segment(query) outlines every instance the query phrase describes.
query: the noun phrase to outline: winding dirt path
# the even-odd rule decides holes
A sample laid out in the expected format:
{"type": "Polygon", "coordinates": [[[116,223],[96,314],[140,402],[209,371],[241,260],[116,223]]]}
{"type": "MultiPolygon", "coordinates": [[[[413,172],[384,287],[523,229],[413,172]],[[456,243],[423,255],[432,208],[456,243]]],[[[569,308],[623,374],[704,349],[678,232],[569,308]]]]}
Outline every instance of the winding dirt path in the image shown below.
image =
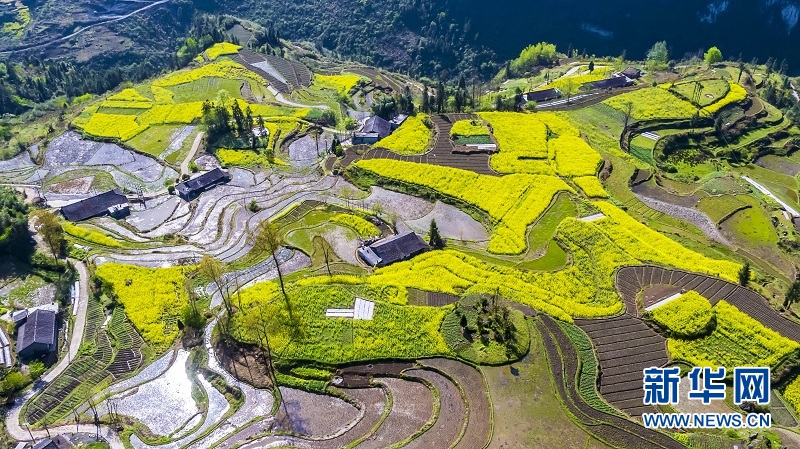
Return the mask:
{"type": "Polygon", "coordinates": [[[184,160],[181,165],[180,175],[189,174],[189,166],[192,160],[195,156],[199,148],[201,143],[204,136],[204,132],[200,131],[197,135],[193,143],[192,147],[190,151],[184,160]]]}

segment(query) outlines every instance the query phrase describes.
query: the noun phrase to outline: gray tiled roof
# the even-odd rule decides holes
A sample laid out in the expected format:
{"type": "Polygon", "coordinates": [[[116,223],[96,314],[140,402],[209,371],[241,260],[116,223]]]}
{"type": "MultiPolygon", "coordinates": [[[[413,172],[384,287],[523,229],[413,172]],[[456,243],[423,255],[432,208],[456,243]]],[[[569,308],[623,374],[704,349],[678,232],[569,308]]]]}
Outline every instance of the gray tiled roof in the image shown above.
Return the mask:
{"type": "Polygon", "coordinates": [[[531,101],[540,102],[551,100],[557,98],[561,96],[561,92],[556,88],[550,88],[550,89],[528,92],[524,94],[527,101],[531,101]]]}
{"type": "Polygon", "coordinates": [[[376,134],[381,138],[385,137],[391,134],[391,123],[383,118],[377,116],[373,116],[368,119],[360,131],[362,133],[372,133],[376,134]]]}
{"type": "Polygon", "coordinates": [[[56,317],[56,313],[48,310],[36,310],[29,314],[26,321],[21,325],[18,332],[17,349],[18,353],[36,343],[48,345],[52,345],[55,343],[56,317]]]}
{"type": "Polygon", "coordinates": [[[61,212],[67,220],[75,222],[84,220],[106,213],[110,207],[111,207],[129,202],[119,189],[115,189],[74,203],[61,208],[61,212]]]}
{"type": "Polygon", "coordinates": [[[215,184],[228,179],[228,175],[224,171],[219,168],[216,168],[208,172],[179,184],[175,187],[180,194],[185,195],[201,191],[215,184]]]}
{"type": "Polygon", "coordinates": [[[429,249],[429,245],[422,240],[415,232],[405,234],[370,245],[373,253],[379,257],[381,261],[380,265],[386,265],[407,259],[429,249]]]}

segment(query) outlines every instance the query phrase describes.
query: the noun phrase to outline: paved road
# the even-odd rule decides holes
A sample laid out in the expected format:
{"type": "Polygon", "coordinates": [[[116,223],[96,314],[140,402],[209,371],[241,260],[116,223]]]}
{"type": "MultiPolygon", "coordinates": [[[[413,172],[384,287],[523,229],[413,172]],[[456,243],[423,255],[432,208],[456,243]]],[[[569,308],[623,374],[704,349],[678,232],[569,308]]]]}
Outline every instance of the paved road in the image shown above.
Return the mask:
{"type": "Polygon", "coordinates": [[[800,217],[800,213],[796,210],[783,201],[777,197],[762,185],[754,180],[746,176],[742,176],[742,178],[751,184],[764,194],[768,196],[780,204],[788,213],[794,217],[800,217]]]}
{"type": "Polygon", "coordinates": [[[181,175],[185,174],[189,174],[189,166],[191,162],[195,156],[203,139],[204,134],[201,130],[197,135],[194,141],[191,149],[189,153],[182,163],[181,166],[181,175]]]}
{"type": "MultiPolygon", "coordinates": [[[[79,275],[80,289],[77,301],[79,302],[72,335],[69,344],[68,355],[37,381],[35,386],[22,397],[17,399],[7,415],[6,422],[7,431],[14,439],[22,441],[30,441],[30,433],[38,440],[47,437],[47,432],[43,430],[34,430],[29,433],[20,423],[20,414],[24,404],[31,398],[61,374],[66,369],[70,362],[78,353],[84,333],[89,291],[87,268],[81,261],[69,259],[75,266],[79,275]]],[[[101,427],[101,433],[111,445],[112,449],[125,449],[117,434],[108,428],[101,427]]],[[[73,424],[49,429],[50,435],[56,435],[60,433],[73,433],[77,429],[73,424]]],[[[96,429],[93,425],[81,424],[78,429],[79,432],[94,433],[96,429]]]]}

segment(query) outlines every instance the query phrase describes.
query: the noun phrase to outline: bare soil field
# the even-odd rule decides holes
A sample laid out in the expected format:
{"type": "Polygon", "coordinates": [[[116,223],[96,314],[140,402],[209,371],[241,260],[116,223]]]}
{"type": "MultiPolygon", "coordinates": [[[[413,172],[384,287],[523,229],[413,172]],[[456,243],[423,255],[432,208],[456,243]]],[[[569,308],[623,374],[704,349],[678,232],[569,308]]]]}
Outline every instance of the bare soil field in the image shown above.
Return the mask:
{"type": "Polygon", "coordinates": [[[485,382],[482,374],[474,368],[463,363],[449,359],[438,358],[434,359],[425,359],[420,362],[425,366],[439,370],[455,381],[466,395],[469,411],[466,430],[462,438],[455,447],[459,449],[473,449],[477,447],[484,447],[488,442],[492,427],[491,422],[491,415],[489,406],[490,400],[485,382]]]}
{"type": "Polygon", "coordinates": [[[800,164],[794,163],[789,158],[773,155],[768,155],[761,157],[756,161],[756,165],[767,169],[793,177],[796,177],[800,172],[800,164]]]}
{"type": "Polygon", "coordinates": [[[342,429],[350,425],[359,417],[359,410],[349,403],[339,398],[333,396],[316,394],[296,389],[281,387],[280,389],[283,400],[275,420],[276,430],[317,438],[325,438],[337,433],[342,429]]]}
{"type": "Polygon", "coordinates": [[[635,422],[597,410],[585,402],[578,392],[576,381],[578,370],[578,356],[574,346],[563,330],[553,319],[546,315],[541,315],[536,324],[542,337],[551,367],[551,371],[558,392],[564,400],[564,404],[582,425],[599,438],[613,446],[637,449],[663,448],[668,449],[683,449],[683,445],[663,434],[646,428],[635,422]]]}
{"type": "Polygon", "coordinates": [[[351,388],[362,388],[372,386],[371,380],[376,376],[400,376],[403,371],[414,368],[414,364],[409,362],[385,362],[380,363],[357,365],[342,368],[336,372],[336,376],[343,378],[340,387],[351,388]]]}
{"type": "Polygon", "coordinates": [[[85,194],[90,192],[91,186],[95,178],[94,176],[85,176],[53,184],[48,187],[49,192],[57,194],[67,194],[71,195],[80,194],[85,194]]]}
{"type": "Polygon", "coordinates": [[[657,284],[646,288],[642,293],[642,305],[646,308],[665,298],[667,298],[682,291],[677,287],[665,284],[657,284]]]}
{"type": "Polygon", "coordinates": [[[574,322],[587,333],[594,344],[600,366],[600,392],[606,400],[634,417],[643,413],[656,411],[652,406],[642,406],[643,391],[642,369],[652,366],[660,366],[668,361],[665,338],[653,330],[638,317],[627,314],[609,319],[578,320],[574,322]]]}
{"type": "Polygon", "coordinates": [[[412,229],[418,232],[424,233],[428,233],[431,222],[435,220],[438,228],[442,236],[447,239],[455,239],[463,241],[480,242],[487,241],[489,237],[488,233],[484,226],[469,215],[454,206],[437,201],[432,211],[420,219],[406,221],[406,224],[412,229]]]}
{"type": "Polygon", "coordinates": [[[422,428],[432,417],[434,410],[434,398],[431,391],[425,384],[404,379],[384,377],[375,379],[375,382],[382,384],[391,392],[393,402],[391,410],[386,419],[376,432],[368,437],[364,442],[357,446],[360,449],[382,449],[404,440],[422,428]]]}
{"type": "Polygon", "coordinates": [[[401,193],[388,190],[377,186],[373,186],[370,194],[364,201],[367,207],[372,207],[379,203],[387,212],[392,211],[402,220],[415,220],[423,218],[433,210],[434,204],[425,200],[401,193]]]}
{"type": "Polygon", "coordinates": [[[416,369],[418,370],[409,370],[404,373],[408,376],[424,379],[432,384],[438,393],[440,402],[439,416],[433,426],[422,435],[404,447],[424,449],[435,447],[449,447],[458,440],[466,424],[468,413],[468,407],[457,385],[443,375],[433,371],[416,369]]]}

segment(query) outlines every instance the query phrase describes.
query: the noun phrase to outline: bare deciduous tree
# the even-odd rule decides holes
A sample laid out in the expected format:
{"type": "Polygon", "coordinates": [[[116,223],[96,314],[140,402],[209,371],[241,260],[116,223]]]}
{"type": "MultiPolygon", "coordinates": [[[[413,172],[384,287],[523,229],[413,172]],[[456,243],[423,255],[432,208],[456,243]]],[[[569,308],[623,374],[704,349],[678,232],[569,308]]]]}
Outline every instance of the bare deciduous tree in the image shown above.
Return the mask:
{"type": "Polygon", "coordinates": [[[264,221],[251,233],[250,238],[254,250],[260,253],[269,253],[274,261],[281,289],[286,305],[287,310],[292,317],[292,310],[288,295],[286,291],[280,264],[278,257],[278,253],[283,243],[283,239],[278,229],[270,221],[264,221]]]}
{"type": "Polygon", "coordinates": [[[624,136],[627,131],[630,125],[631,119],[633,114],[634,106],[633,102],[628,101],[624,103],[622,109],[624,122],[623,125],[623,129],[622,133],[624,136]]]}

